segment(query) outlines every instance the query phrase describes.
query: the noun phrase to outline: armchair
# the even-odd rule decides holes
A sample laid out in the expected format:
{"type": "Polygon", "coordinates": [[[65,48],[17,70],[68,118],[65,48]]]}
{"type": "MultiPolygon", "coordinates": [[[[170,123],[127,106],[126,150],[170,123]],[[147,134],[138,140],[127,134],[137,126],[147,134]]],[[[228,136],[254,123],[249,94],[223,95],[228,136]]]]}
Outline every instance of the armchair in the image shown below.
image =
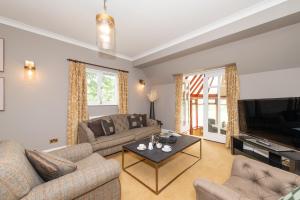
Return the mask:
{"type": "Polygon", "coordinates": [[[232,167],[231,176],[223,185],[219,185],[207,180],[200,179],[194,180],[194,185],[196,192],[196,196],[197,200],[278,200],[280,197],[285,195],[300,185],[300,176],[290,173],[255,160],[250,159],[243,156],[236,156],[232,167]]]}
{"type": "Polygon", "coordinates": [[[83,200],[87,199],[92,200],[105,200],[109,199],[114,200],[120,200],[121,198],[119,177],[120,173],[120,167],[118,162],[114,160],[107,160],[98,154],[96,153],[92,153],[92,148],[90,144],[86,143],[72,146],[59,150],[50,153],[72,161],[77,165],[77,170],[73,172],[50,181],[46,182],[43,181],[27,159],[24,148],[18,143],[11,141],[0,141],[0,199],[7,200],[55,200],[83,200]]]}

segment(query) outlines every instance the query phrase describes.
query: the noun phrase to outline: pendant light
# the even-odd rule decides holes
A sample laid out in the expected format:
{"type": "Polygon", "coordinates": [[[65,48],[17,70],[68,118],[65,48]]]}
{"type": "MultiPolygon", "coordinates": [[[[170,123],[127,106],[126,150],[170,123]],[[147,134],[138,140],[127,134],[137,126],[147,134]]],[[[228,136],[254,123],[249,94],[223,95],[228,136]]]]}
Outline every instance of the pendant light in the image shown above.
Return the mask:
{"type": "Polygon", "coordinates": [[[96,15],[96,19],[97,39],[97,45],[99,49],[108,50],[114,50],[115,48],[115,25],[114,18],[111,16],[107,14],[106,0],[104,0],[104,12],[102,12],[96,15]]]}

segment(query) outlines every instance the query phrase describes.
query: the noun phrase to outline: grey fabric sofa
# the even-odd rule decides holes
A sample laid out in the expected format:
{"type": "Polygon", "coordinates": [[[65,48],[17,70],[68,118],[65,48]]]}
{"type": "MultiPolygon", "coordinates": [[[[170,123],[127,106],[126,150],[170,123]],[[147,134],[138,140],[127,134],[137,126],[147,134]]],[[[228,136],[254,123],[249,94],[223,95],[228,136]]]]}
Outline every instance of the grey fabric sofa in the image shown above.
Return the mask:
{"type": "Polygon", "coordinates": [[[127,114],[118,114],[96,118],[80,123],[78,129],[78,143],[85,143],[87,142],[91,144],[93,148],[93,151],[105,156],[121,151],[123,145],[143,138],[148,137],[154,134],[160,133],[161,129],[156,120],[147,119],[147,127],[137,128],[133,129],[129,129],[129,125],[127,117],[127,114]],[[88,127],[88,123],[96,122],[102,119],[112,119],[114,123],[116,129],[116,133],[112,135],[108,136],[102,136],[95,138],[93,131],[88,127]]]}
{"type": "Polygon", "coordinates": [[[92,149],[91,145],[87,143],[68,147],[64,149],[55,151],[51,153],[69,160],[76,163],[77,167],[76,171],[48,182],[44,182],[29,162],[25,154],[25,150],[23,146],[13,141],[0,141],[0,200],[72,200],[70,199],[82,200],[88,199],[89,200],[121,200],[121,195],[119,177],[120,171],[120,167],[118,162],[114,160],[107,160],[97,153],[92,153],[92,149]]]}
{"type": "Polygon", "coordinates": [[[278,200],[282,196],[286,195],[296,187],[300,186],[300,176],[290,173],[255,160],[250,159],[243,156],[236,156],[232,167],[231,176],[223,185],[219,185],[207,180],[200,179],[194,180],[194,185],[196,192],[197,200],[278,200]]]}

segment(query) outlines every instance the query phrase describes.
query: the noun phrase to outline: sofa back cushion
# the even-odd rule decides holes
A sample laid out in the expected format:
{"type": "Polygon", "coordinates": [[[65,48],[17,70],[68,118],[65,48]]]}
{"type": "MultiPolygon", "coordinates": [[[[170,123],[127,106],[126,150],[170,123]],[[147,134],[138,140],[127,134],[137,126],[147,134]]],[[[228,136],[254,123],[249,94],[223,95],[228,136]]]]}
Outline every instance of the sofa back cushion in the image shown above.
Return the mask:
{"type": "Polygon", "coordinates": [[[25,149],[19,144],[13,141],[0,141],[0,199],[7,200],[15,200],[20,199],[28,193],[34,187],[44,182],[39,176],[30,163],[25,155],[25,149]]]}
{"type": "Polygon", "coordinates": [[[113,114],[115,115],[111,115],[100,117],[99,117],[92,119],[88,120],[87,124],[90,129],[94,132],[95,137],[100,137],[95,135],[99,135],[103,136],[105,135],[102,128],[100,131],[102,132],[100,132],[95,134],[95,131],[99,131],[98,127],[101,126],[101,120],[103,119],[107,120],[108,119],[112,119],[114,123],[115,128],[115,132],[118,133],[126,131],[130,130],[129,129],[129,125],[128,120],[127,118],[128,114],[113,114]],[[94,128],[95,126],[97,130],[94,131],[94,130],[91,125],[92,123],[94,128]]]}
{"type": "Polygon", "coordinates": [[[138,117],[141,123],[141,127],[147,127],[147,114],[133,114],[138,117]]]}
{"type": "Polygon", "coordinates": [[[115,127],[116,129],[116,133],[124,132],[125,131],[129,130],[129,126],[127,118],[128,115],[126,114],[115,114],[117,115],[112,115],[110,116],[111,118],[114,122],[115,127]]]}
{"type": "Polygon", "coordinates": [[[142,127],[142,124],[140,119],[138,115],[129,115],[128,117],[127,115],[129,125],[129,129],[139,128],[142,127]]]}
{"type": "Polygon", "coordinates": [[[93,120],[88,122],[87,125],[92,131],[94,134],[95,138],[102,136],[104,136],[105,135],[103,131],[101,123],[101,119],[96,119],[98,120],[93,120]]]}
{"type": "Polygon", "coordinates": [[[103,117],[99,117],[88,120],[86,123],[89,129],[91,129],[94,134],[95,138],[102,136],[105,136],[105,134],[102,127],[101,120],[108,120],[112,119],[108,116],[101,116],[103,117]]]}
{"type": "Polygon", "coordinates": [[[101,121],[101,125],[104,133],[106,137],[107,136],[112,135],[116,133],[115,124],[114,126],[114,121],[111,119],[102,119],[101,121]]]}
{"type": "Polygon", "coordinates": [[[280,196],[284,196],[295,188],[300,186],[300,176],[282,170],[260,162],[255,160],[250,159],[243,156],[236,156],[232,168],[231,176],[237,176],[244,179],[248,180],[256,184],[260,187],[265,188],[274,192],[280,196]]]}

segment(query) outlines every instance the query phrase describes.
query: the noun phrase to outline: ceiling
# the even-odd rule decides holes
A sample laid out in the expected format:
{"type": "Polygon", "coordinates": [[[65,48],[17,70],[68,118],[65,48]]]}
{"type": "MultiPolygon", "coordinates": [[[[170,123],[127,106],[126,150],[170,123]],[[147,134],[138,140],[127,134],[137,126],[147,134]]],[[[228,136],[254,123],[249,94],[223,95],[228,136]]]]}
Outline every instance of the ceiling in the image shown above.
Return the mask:
{"type": "MultiPolygon", "coordinates": [[[[117,45],[115,55],[119,57],[133,61],[138,60],[194,38],[200,36],[205,33],[235,22],[249,16],[291,0],[182,0],[108,0],[108,13],[115,17],[117,31],[116,42],[117,45]]],[[[95,16],[102,8],[102,0],[28,0],[24,1],[16,0],[0,0],[0,23],[9,25],[26,30],[74,44],[85,47],[90,49],[97,50],[96,43],[95,16]]]]}

